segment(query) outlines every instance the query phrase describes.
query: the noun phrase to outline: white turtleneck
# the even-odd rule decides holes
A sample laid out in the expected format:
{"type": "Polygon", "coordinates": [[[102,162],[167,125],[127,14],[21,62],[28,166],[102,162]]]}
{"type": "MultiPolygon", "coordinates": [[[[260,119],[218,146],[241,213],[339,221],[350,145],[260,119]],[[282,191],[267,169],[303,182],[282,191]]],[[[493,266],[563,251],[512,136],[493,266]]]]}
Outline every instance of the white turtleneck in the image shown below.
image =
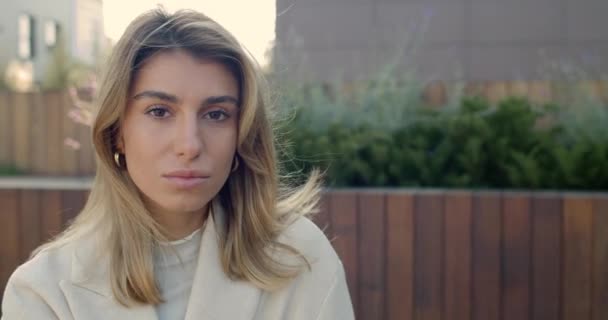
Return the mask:
{"type": "Polygon", "coordinates": [[[155,248],[154,257],[154,269],[156,280],[158,284],[162,298],[165,302],[155,307],[159,320],[178,319],[184,319],[187,310],[188,302],[197,265],[200,245],[204,226],[185,238],[161,244],[155,248]]]}

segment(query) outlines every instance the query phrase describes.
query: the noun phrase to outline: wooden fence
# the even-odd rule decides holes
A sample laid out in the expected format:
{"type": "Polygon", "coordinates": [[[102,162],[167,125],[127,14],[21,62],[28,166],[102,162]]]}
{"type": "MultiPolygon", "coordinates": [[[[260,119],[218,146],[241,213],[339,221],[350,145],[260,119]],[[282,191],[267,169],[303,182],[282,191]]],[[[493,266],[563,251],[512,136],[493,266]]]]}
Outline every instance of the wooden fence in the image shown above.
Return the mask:
{"type": "MultiPolygon", "coordinates": [[[[44,175],[59,175],[80,176],[93,174],[95,168],[93,151],[90,141],[90,129],[86,126],[74,122],[66,115],[74,106],[68,94],[61,92],[23,94],[0,92],[0,164],[16,167],[29,174],[44,175]],[[80,142],[81,147],[78,151],[63,144],[66,138],[72,138],[80,142]]],[[[510,96],[524,96],[539,104],[560,99],[563,94],[563,85],[545,81],[513,82],[494,81],[490,82],[470,83],[463,88],[465,95],[482,95],[494,103],[510,96]]],[[[433,82],[426,87],[423,98],[431,105],[443,105],[447,101],[448,93],[456,86],[439,82],[433,82]]],[[[589,81],[576,84],[586,94],[597,97],[608,103],[608,83],[600,81],[589,81]]]]}
{"type": "MultiPolygon", "coordinates": [[[[316,217],[317,224],[323,227],[345,265],[350,292],[359,320],[469,320],[601,320],[608,319],[608,195],[601,194],[390,190],[332,190],[324,194],[321,213],[316,217]]],[[[0,277],[0,289],[14,269],[40,242],[59,231],[74,216],[85,201],[87,190],[47,190],[22,188],[0,190],[0,277]]]]}
{"type": "Polygon", "coordinates": [[[67,116],[73,105],[69,95],[65,92],[51,92],[24,94],[20,93],[0,92],[0,164],[15,167],[29,174],[40,175],[65,176],[92,175],[95,169],[94,159],[89,127],[76,123],[67,116]],[[81,148],[76,150],[63,143],[66,138],[71,138],[80,142],[81,148]]]}
{"type": "Polygon", "coordinates": [[[608,81],[593,81],[568,82],[542,81],[490,81],[470,83],[464,85],[457,83],[447,83],[440,81],[436,81],[429,84],[425,87],[424,94],[424,99],[430,104],[436,106],[443,106],[448,100],[449,93],[462,87],[463,94],[470,96],[478,95],[484,97],[492,103],[496,103],[508,97],[525,97],[534,103],[541,104],[552,102],[566,102],[571,100],[575,96],[579,96],[591,97],[608,104],[608,81]]]}

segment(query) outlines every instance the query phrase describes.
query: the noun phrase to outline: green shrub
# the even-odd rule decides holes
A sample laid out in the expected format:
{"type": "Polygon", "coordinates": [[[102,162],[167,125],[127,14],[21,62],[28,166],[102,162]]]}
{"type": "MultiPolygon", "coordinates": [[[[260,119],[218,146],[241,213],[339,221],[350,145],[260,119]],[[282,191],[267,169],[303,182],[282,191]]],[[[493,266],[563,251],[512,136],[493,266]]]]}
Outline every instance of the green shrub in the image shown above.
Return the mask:
{"type": "MultiPolygon", "coordinates": [[[[399,106],[407,112],[394,113],[395,104],[385,108],[381,103],[388,100],[394,102],[394,98],[374,96],[362,104],[370,104],[373,108],[347,112],[352,106],[340,104],[328,97],[321,99],[317,93],[307,100],[300,100],[300,105],[292,110],[297,114],[291,120],[284,122],[279,131],[283,140],[290,142],[282,148],[282,164],[289,171],[307,172],[313,167],[319,167],[326,170],[328,183],[333,186],[367,187],[408,186],[462,188],[570,189],[608,189],[608,130],[598,120],[593,129],[586,128],[583,121],[578,128],[566,114],[575,108],[567,109],[553,105],[537,106],[522,98],[509,98],[494,106],[480,98],[463,98],[459,105],[436,110],[412,104],[399,106]],[[317,107],[306,107],[306,103],[317,103],[317,107]],[[318,112],[319,105],[323,105],[321,118],[318,112]],[[383,120],[393,117],[386,127],[383,120]]],[[[594,112],[593,119],[603,119],[607,112],[603,105],[585,110],[580,107],[579,112],[594,112]]]]}
{"type": "Polygon", "coordinates": [[[0,164],[0,176],[13,176],[20,175],[24,174],[24,172],[13,166],[8,165],[0,164]]]}

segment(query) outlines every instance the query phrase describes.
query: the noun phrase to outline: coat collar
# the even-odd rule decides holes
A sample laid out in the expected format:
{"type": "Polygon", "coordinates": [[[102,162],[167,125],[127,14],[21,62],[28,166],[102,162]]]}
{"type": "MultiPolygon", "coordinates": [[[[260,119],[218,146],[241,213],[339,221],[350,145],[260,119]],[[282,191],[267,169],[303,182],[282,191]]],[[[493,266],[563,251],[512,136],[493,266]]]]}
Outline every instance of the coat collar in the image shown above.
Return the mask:
{"type": "MultiPolygon", "coordinates": [[[[193,282],[185,319],[189,320],[198,319],[203,316],[212,319],[250,319],[256,310],[262,291],[249,282],[232,280],[225,274],[221,264],[220,239],[225,233],[225,213],[218,200],[213,200],[212,205],[212,214],[202,234],[198,263],[193,282]],[[239,304],[238,308],[233,307],[235,302],[239,304]]],[[[91,309],[104,303],[118,312],[113,318],[137,319],[156,319],[156,313],[152,305],[130,308],[123,307],[117,302],[113,300],[109,274],[109,263],[101,266],[91,253],[99,251],[93,249],[96,245],[95,240],[85,244],[79,244],[79,249],[73,252],[71,283],[62,285],[68,300],[75,290],[84,290],[89,291],[85,296],[76,294],[73,298],[76,304],[89,304],[91,309]]],[[[88,309],[83,305],[85,311],[88,309]]]]}
{"type": "Polygon", "coordinates": [[[185,320],[191,320],[198,319],[203,315],[212,319],[250,319],[255,312],[259,300],[261,296],[261,290],[250,283],[243,281],[234,281],[229,278],[224,271],[221,262],[221,253],[219,249],[220,238],[225,235],[225,213],[218,200],[213,202],[213,223],[208,224],[210,230],[205,229],[203,234],[197,270],[194,279],[185,320]],[[233,307],[236,301],[240,307],[233,307]]]}

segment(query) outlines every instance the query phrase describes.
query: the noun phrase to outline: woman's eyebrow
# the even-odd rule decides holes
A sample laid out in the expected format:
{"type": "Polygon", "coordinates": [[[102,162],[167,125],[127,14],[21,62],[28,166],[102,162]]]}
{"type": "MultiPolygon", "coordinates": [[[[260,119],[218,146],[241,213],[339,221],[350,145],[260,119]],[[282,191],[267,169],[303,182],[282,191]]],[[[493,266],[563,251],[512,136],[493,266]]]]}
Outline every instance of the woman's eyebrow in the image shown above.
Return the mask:
{"type": "MultiPolygon", "coordinates": [[[[178,97],[174,95],[165,92],[154,90],[145,90],[133,96],[132,100],[136,100],[144,98],[153,98],[165,101],[172,103],[177,103],[180,101],[178,97]]],[[[239,102],[237,98],[229,95],[224,95],[222,96],[211,96],[207,98],[202,102],[202,106],[206,106],[216,104],[227,103],[231,103],[235,105],[235,106],[239,106],[239,102]]]]}
{"type": "Polygon", "coordinates": [[[239,102],[237,98],[227,95],[223,95],[225,96],[213,96],[209,97],[203,101],[203,106],[214,105],[212,104],[231,103],[235,105],[235,106],[239,106],[239,102]]]}
{"type": "Polygon", "coordinates": [[[173,103],[177,103],[179,100],[177,96],[167,93],[161,91],[151,90],[147,90],[141,92],[137,94],[131,99],[136,100],[143,98],[154,98],[173,103]]]}

